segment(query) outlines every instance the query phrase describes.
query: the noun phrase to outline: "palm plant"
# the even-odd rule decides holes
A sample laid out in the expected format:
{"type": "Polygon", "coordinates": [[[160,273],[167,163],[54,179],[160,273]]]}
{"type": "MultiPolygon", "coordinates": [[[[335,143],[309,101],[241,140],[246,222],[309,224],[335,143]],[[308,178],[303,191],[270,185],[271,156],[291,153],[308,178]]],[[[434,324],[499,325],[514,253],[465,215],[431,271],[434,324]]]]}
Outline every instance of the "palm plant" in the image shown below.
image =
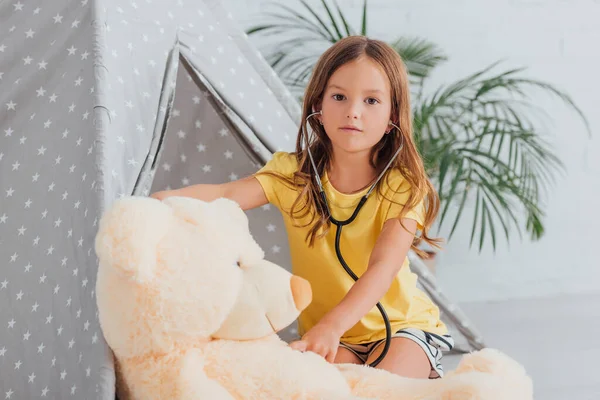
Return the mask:
{"type": "MultiPolygon", "coordinates": [[[[532,121],[533,112],[538,109],[525,101],[527,88],[541,89],[556,96],[575,111],[582,119],[588,132],[590,128],[585,117],[569,96],[548,83],[522,77],[522,68],[493,73],[496,63],[454,83],[437,88],[431,95],[425,95],[425,84],[433,69],[448,59],[434,43],[418,38],[400,38],[389,44],[401,55],[409,71],[413,101],[414,135],[430,177],[437,187],[441,199],[440,228],[453,215],[448,240],[454,234],[468,202],[475,202],[468,207],[473,210],[470,244],[477,240],[480,252],[489,236],[494,251],[497,245],[497,235],[500,228],[509,243],[511,226],[516,228],[522,240],[524,228],[532,240],[537,240],[544,235],[544,212],[541,202],[557,175],[565,168],[532,121]],[[453,205],[456,213],[448,214],[453,205]]],[[[322,50],[346,36],[359,34],[367,36],[367,0],[363,3],[360,30],[354,30],[334,0],[320,0],[325,13],[318,12],[304,0],[299,0],[303,13],[280,3],[273,3],[275,11],[266,13],[268,21],[247,30],[248,35],[265,35],[278,39],[262,52],[292,92],[302,92],[322,50]]]]}

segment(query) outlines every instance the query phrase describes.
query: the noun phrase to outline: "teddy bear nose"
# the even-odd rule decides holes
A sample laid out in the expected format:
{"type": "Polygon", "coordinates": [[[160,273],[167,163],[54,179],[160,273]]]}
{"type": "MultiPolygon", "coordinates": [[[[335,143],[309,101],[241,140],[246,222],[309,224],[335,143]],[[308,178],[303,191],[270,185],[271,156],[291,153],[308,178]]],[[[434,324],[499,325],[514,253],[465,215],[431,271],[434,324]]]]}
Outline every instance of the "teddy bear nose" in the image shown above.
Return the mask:
{"type": "Polygon", "coordinates": [[[303,278],[293,275],[290,280],[291,290],[295,305],[298,311],[304,310],[310,303],[312,299],[312,290],[309,282],[303,278]]]}

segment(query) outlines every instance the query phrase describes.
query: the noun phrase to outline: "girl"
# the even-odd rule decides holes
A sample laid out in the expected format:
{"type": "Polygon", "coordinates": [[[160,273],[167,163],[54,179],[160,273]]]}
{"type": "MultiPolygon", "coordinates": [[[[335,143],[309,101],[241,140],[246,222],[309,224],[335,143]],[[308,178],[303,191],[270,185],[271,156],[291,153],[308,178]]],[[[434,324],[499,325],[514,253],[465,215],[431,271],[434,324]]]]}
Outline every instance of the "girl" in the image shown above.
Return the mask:
{"type": "Polygon", "coordinates": [[[313,289],[313,301],[301,314],[298,320],[301,339],[289,344],[296,350],[314,352],[335,363],[369,364],[381,354],[386,331],[382,316],[375,306],[379,301],[388,315],[393,334],[387,355],[376,367],[407,377],[438,378],[443,375],[440,355],[453,347],[453,342],[440,318],[438,309],[428,297],[416,287],[416,275],[409,270],[407,252],[423,240],[435,246],[438,240],[428,237],[428,231],[438,212],[439,199],[427,177],[413,140],[408,77],[402,60],[394,50],[383,42],[360,36],[352,36],[339,41],[327,50],[319,59],[305,93],[302,120],[294,153],[279,152],[256,174],[237,181],[218,185],[201,184],[151,195],[159,199],[171,196],[189,196],[208,201],[223,197],[237,201],[245,211],[271,202],[281,210],[287,229],[293,273],[308,280],[313,289]],[[360,200],[383,172],[385,173],[353,222],[343,228],[340,246],[345,261],[359,278],[356,284],[339,263],[335,249],[335,229],[331,229],[328,211],[338,220],[349,218],[360,200]],[[308,141],[327,201],[322,198],[310,159],[304,146],[308,141]],[[306,121],[314,134],[307,137],[306,121]],[[418,229],[422,237],[415,237],[418,229]]]}

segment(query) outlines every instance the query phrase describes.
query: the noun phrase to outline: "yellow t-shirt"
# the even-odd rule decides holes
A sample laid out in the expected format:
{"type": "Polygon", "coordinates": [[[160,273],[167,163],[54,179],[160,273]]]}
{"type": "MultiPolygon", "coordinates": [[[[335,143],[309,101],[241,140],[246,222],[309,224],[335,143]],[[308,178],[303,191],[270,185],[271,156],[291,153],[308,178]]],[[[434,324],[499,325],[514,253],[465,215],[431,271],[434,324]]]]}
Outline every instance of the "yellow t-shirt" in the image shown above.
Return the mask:
{"type": "MultiPolygon", "coordinates": [[[[299,227],[293,225],[306,225],[311,216],[294,223],[290,215],[292,205],[300,192],[275,177],[264,175],[256,175],[269,201],[281,211],[287,230],[293,273],[308,280],[312,286],[313,300],[299,317],[299,333],[303,335],[344,298],[354,282],[339,263],[335,250],[335,238],[336,226],[332,225],[326,236],[316,240],[312,249],[305,239],[311,226],[299,227]]],[[[404,204],[408,198],[407,183],[398,170],[390,170],[389,185],[385,184],[387,177],[382,178],[385,197],[380,196],[378,188],[373,191],[354,221],[342,228],[340,247],[345,261],[359,278],[368,268],[370,255],[385,221],[398,216],[402,206],[386,200],[392,198],[396,203],[404,204]]],[[[401,269],[392,283],[390,288],[380,301],[388,315],[393,332],[406,327],[412,327],[438,334],[447,334],[447,329],[439,317],[439,309],[423,292],[416,287],[417,277],[410,269],[408,258],[406,258],[401,269]]],[[[385,338],[385,325],[379,310],[375,307],[341,337],[344,342],[356,344],[366,343],[385,338]]],[[[353,194],[344,194],[336,190],[329,182],[326,173],[322,181],[332,215],[340,221],[350,217],[359,201],[369,189],[353,194]]],[[[291,178],[298,167],[295,155],[277,151],[261,171],[273,171],[291,178]]],[[[421,229],[423,220],[423,203],[407,214],[406,218],[415,219],[421,229]]]]}

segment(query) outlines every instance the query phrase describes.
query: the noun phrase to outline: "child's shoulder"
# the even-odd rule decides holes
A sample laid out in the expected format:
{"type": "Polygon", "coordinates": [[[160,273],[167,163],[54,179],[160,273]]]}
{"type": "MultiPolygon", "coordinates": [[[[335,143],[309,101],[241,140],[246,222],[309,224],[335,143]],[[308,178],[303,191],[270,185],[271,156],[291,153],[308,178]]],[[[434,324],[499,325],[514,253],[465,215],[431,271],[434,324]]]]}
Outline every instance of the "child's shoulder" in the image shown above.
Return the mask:
{"type": "Polygon", "coordinates": [[[297,162],[296,153],[292,152],[281,151],[277,151],[273,153],[271,160],[274,161],[281,163],[288,163],[297,164],[297,162]]]}
{"type": "Polygon", "coordinates": [[[391,168],[383,179],[382,178],[384,191],[410,190],[410,183],[405,177],[400,169],[396,167],[397,168],[391,168]]]}
{"type": "MultiPolygon", "coordinates": [[[[382,191],[383,195],[382,204],[384,205],[383,209],[387,210],[387,216],[394,216],[401,215],[401,210],[408,202],[414,189],[411,183],[399,168],[390,169],[388,176],[384,177],[382,191]]],[[[425,217],[425,204],[422,196],[417,195],[416,201],[412,202],[413,205],[404,216],[406,218],[416,219],[418,229],[422,230],[425,217]]]]}
{"type": "Polygon", "coordinates": [[[268,170],[273,172],[277,172],[286,175],[291,175],[298,170],[298,163],[297,158],[295,153],[286,152],[282,151],[276,151],[271,158],[266,164],[263,170],[268,170]]]}
{"type": "Polygon", "coordinates": [[[398,200],[399,199],[405,199],[409,197],[412,190],[412,186],[409,180],[405,176],[403,172],[398,168],[393,168],[382,178],[382,191],[385,198],[390,199],[398,200]]]}

